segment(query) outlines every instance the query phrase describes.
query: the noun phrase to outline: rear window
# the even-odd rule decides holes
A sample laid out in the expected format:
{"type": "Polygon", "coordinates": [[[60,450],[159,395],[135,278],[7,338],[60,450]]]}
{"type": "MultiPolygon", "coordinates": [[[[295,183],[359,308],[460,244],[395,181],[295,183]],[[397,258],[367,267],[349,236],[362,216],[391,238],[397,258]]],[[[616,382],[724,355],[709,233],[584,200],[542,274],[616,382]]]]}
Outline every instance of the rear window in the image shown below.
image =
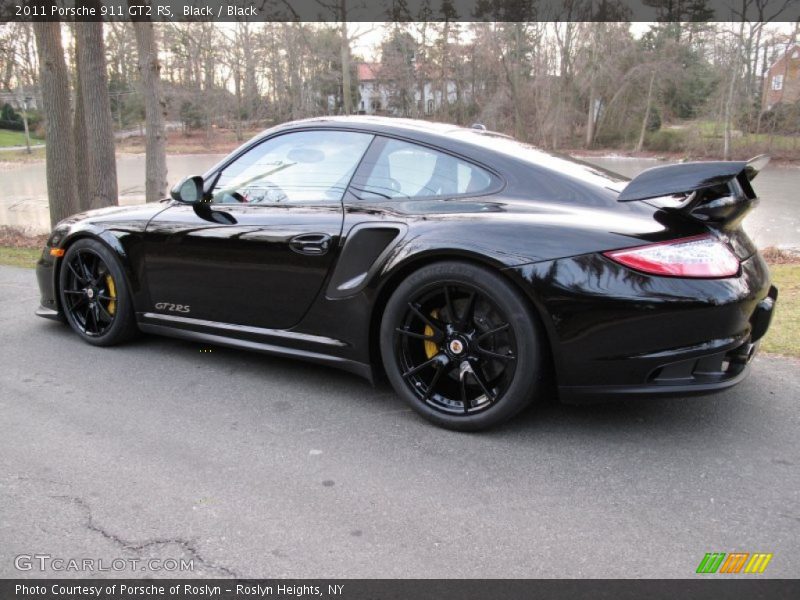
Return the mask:
{"type": "Polygon", "coordinates": [[[512,138],[481,134],[466,130],[459,130],[451,134],[464,140],[519,160],[527,162],[532,166],[546,169],[566,175],[587,184],[606,189],[618,193],[627,185],[630,179],[619,174],[568,156],[553,152],[544,151],[529,144],[518,141],[512,138]]]}
{"type": "Polygon", "coordinates": [[[478,194],[488,191],[494,184],[494,179],[489,172],[473,164],[445,153],[419,145],[399,140],[387,139],[377,156],[371,159],[367,156],[351,186],[354,192],[362,199],[402,199],[431,198],[478,194]]]}

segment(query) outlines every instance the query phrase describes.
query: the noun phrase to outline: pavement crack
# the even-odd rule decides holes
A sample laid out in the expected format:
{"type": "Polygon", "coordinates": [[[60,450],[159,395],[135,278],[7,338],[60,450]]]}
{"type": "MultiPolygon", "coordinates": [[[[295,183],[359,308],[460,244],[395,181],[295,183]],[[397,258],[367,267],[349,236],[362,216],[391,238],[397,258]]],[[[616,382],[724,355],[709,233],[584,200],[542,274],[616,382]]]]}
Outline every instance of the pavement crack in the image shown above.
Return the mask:
{"type": "Polygon", "coordinates": [[[191,559],[195,560],[206,568],[234,578],[242,578],[237,572],[230,568],[216,564],[204,558],[198,549],[192,541],[181,537],[154,538],[141,542],[135,542],[122,538],[96,523],[90,506],[84,499],[77,496],[57,495],[49,497],[54,499],[69,502],[78,507],[85,514],[84,527],[88,530],[98,534],[114,544],[125,550],[138,554],[149,548],[158,546],[175,545],[181,548],[191,559]]]}

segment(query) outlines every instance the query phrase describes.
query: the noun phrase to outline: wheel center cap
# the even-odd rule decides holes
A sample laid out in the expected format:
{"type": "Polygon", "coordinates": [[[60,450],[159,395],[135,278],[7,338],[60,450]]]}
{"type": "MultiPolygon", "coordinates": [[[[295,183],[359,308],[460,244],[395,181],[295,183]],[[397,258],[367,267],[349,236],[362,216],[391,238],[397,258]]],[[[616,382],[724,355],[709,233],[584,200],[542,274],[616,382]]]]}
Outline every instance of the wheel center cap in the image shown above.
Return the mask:
{"type": "Polygon", "coordinates": [[[90,288],[89,287],[86,291],[87,296],[90,300],[91,299],[94,297],[94,290],[90,288]]]}
{"type": "Polygon", "coordinates": [[[454,339],[449,342],[449,349],[452,354],[456,355],[460,355],[464,350],[464,344],[460,339],[454,339]]]}

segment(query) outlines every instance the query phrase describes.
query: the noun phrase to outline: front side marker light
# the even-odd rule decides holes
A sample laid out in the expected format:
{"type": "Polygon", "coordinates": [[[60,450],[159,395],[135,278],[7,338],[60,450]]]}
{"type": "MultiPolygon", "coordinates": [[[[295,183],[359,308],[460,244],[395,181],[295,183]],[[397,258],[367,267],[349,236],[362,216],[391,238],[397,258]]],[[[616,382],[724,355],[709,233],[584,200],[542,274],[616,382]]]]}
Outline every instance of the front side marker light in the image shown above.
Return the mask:
{"type": "Polygon", "coordinates": [[[63,257],[65,253],[65,250],[61,248],[51,248],[49,252],[50,255],[57,258],[63,257]]]}

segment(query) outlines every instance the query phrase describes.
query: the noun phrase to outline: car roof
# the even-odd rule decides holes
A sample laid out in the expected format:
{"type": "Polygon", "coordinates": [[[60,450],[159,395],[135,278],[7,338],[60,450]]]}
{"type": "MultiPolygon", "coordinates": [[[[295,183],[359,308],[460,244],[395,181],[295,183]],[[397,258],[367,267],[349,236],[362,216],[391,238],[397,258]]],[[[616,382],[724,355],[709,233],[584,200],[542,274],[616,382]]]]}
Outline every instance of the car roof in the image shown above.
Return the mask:
{"type": "Polygon", "coordinates": [[[348,126],[359,126],[365,129],[374,129],[431,133],[445,135],[457,132],[466,128],[451,124],[406,118],[359,115],[352,116],[326,116],[303,119],[290,122],[285,125],[298,126],[333,124],[348,126]]]}
{"type": "Polygon", "coordinates": [[[328,126],[337,126],[358,129],[375,133],[394,134],[398,135],[411,134],[411,137],[422,135],[452,141],[460,141],[480,146],[485,138],[493,138],[513,140],[510,136],[500,133],[488,130],[482,125],[478,126],[467,127],[446,123],[407,118],[364,115],[352,116],[327,116],[307,118],[288,122],[266,131],[261,136],[275,131],[297,128],[303,128],[316,125],[323,127],[328,126]]]}

